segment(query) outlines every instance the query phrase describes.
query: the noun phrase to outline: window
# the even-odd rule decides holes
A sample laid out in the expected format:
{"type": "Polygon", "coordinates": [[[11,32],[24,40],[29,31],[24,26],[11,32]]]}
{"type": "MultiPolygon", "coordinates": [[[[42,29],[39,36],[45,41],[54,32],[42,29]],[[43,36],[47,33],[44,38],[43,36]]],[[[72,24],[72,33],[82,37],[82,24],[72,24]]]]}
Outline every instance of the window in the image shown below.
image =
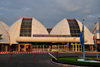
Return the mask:
{"type": "Polygon", "coordinates": [[[74,37],[79,37],[80,35],[80,29],[78,24],[76,20],[74,19],[68,19],[69,26],[70,28],[71,36],[74,37]]]}
{"type": "Polygon", "coordinates": [[[53,28],[47,28],[48,33],[50,33],[52,29],[53,28]]]}
{"type": "Polygon", "coordinates": [[[25,17],[22,21],[20,33],[20,36],[29,36],[27,37],[31,36],[31,31],[32,23],[32,19],[25,19],[25,17]]]}

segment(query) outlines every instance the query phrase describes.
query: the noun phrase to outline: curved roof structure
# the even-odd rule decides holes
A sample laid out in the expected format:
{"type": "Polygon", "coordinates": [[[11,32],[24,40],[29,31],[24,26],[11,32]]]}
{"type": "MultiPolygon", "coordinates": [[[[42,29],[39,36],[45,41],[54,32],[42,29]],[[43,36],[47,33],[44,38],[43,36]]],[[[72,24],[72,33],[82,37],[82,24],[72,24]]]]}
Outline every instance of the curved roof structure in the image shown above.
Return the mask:
{"type": "Polygon", "coordinates": [[[47,30],[39,21],[34,18],[33,17],[32,26],[32,36],[34,34],[38,34],[42,35],[43,34],[44,35],[48,35],[48,31],[47,30]]]}
{"type": "Polygon", "coordinates": [[[58,24],[55,25],[57,26],[53,26],[55,27],[51,30],[50,34],[55,35],[70,35],[70,30],[69,25],[67,21],[67,19],[65,19],[61,20],[58,24]]]}
{"type": "MultiPolygon", "coordinates": [[[[84,35],[87,40],[88,41],[84,44],[94,44],[93,37],[93,35],[85,25],[84,26],[84,35]]],[[[81,32],[82,30],[82,25],[83,27],[82,21],[81,23],[78,19],[77,21],[78,22],[80,29],[81,32]]]]}
{"type": "MultiPolygon", "coordinates": [[[[9,41],[10,45],[13,44],[17,44],[17,42],[66,42],[64,43],[69,42],[80,42],[80,33],[82,30],[82,24],[79,20],[75,19],[64,19],[57,24],[51,31],[50,34],[48,32],[46,28],[38,21],[34,18],[22,18],[17,21],[10,27],[8,32],[10,36],[9,41]]],[[[95,43],[93,41],[93,35],[86,26],[84,27],[85,33],[85,41],[86,43],[84,44],[91,44],[95,43]]]]}
{"type": "Polygon", "coordinates": [[[45,27],[38,21],[34,18],[22,18],[18,20],[19,21],[14,22],[13,26],[12,24],[9,30],[10,38],[10,44],[16,44],[16,42],[17,44],[16,39],[20,37],[25,37],[23,38],[27,37],[25,38],[30,37],[30,38],[34,36],[32,35],[39,34],[43,34],[47,35],[48,33],[45,27]]]}
{"type": "Polygon", "coordinates": [[[0,43],[3,43],[8,44],[9,42],[9,38],[8,29],[9,29],[8,25],[1,21],[0,22],[0,34],[1,36],[0,43]]]}
{"type": "MultiPolygon", "coordinates": [[[[67,35],[72,37],[79,37],[80,36],[80,33],[82,31],[82,23],[79,20],[76,19],[64,19],[58,23],[51,31],[50,34],[56,34],[56,35],[67,35]],[[76,35],[73,35],[76,34],[76,35]],[[78,29],[78,28],[80,28],[78,29]],[[75,26],[74,25],[75,25],[75,26]],[[77,29],[76,28],[77,28],[77,29]],[[76,30],[75,30],[76,29],[76,30]],[[76,33],[75,33],[76,32],[76,33]]],[[[85,25],[84,30],[85,32],[84,33],[85,34],[85,38],[87,41],[85,44],[94,44],[94,42],[93,42],[93,35],[85,25]]]]}

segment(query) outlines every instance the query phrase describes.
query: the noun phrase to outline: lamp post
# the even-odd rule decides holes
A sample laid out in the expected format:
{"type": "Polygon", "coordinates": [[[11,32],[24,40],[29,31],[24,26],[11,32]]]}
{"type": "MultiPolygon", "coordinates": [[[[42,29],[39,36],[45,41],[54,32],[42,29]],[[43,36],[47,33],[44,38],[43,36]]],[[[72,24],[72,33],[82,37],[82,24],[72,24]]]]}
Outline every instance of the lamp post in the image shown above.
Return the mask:
{"type": "MultiPolygon", "coordinates": [[[[85,46],[83,42],[83,58],[85,62],[85,46]]],[[[82,41],[85,41],[84,34],[84,23],[85,19],[83,19],[83,32],[82,36],[84,40],[82,41]]]]}
{"type": "MultiPolygon", "coordinates": [[[[85,43],[84,32],[84,23],[83,23],[82,30],[82,32],[80,34],[80,43],[82,44],[83,50],[83,59],[85,62],[85,48],[84,41],[85,43]]],[[[86,20],[84,19],[83,19],[83,22],[86,20]]]]}
{"type": "Polygon", "coordinates": [[[98,53],[97,44],[97,26],[96,29],[94,33],[94,38],[95,36],[94,40],[94,44],[96,49],[96,58],[98,58],[98,54],[97,51],[98,53]]]}
{"type": "Polygon", "coordinates": [[[98,51],[97,38],[97,33],[99,33],[99,37],[98,35],[99,38],[98,38],[100,41],[100,17],[98,17],[98,26],[97,24],[96,29],[94,35],[95,37],[94,42],[96,50],[96,58],[98,58],[98,51]],[[97,25],[99,28],[97,30],[97,25]]]}
{"type": "MultiPolygon", "coordinates": [[[[98,17],[98,23],[99,23],[99,31],[98,32],[99,32],[99,43],[100,43],[100,17],[98,17]]],[[[98,45],[97,45],[97,40],[96,40],[96,44],[95,44],[96,45],[96,57],[98,58],[98,45]]],[[[96,36],[97,39],[97,36],[96,36]]],[[[96,32],[96,33],[98,33],[96,32]]],[[[97,31],[97,30],[96,30],[97,31]]]]}

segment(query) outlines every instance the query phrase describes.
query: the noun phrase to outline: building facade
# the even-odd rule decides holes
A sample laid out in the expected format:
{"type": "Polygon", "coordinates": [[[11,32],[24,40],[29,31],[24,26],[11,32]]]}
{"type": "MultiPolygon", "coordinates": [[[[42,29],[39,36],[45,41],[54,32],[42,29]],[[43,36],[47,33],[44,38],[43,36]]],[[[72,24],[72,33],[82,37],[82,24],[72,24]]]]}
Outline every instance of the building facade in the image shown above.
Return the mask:
{"type": "MultiPolygon", "coordinates": [[[[42,25],[39,21],[34,18],[21,18],[9,27],[9,30],[6,31],[9,32],[5,34],[8,35],[8,45],[9,45],[8,49],[10,50],[10,49],[14,51],[20,51],[18,52],[22,51],[26,52],[27,51],[65,51],[63,52],[67,51],[80,52],[82,51],[82,45],[80,43],[80,33],[82,30],[82,22],[78,21],[80,20],[74,19],[64,19],[62,20],[52,28],[47,28],[42,25]]],[[[93,35],[85,25],[84,29],[85,39],[85,47],[86,51],[92,51],[94,50],[93,45],[94,47],[93,35]]]]}

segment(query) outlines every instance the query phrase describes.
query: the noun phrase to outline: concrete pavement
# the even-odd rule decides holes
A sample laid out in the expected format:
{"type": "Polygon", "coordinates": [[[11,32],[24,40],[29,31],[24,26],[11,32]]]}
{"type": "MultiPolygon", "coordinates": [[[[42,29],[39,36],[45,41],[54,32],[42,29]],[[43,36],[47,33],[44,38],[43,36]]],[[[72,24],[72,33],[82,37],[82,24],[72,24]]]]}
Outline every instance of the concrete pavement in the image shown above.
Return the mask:
{"type": "Polygon", "coordinates": [[[52,63],[50,59],[52,58],[48,55],[48,53],[44,54],[36,54],[36,62],[34,62],[34,55],[32,54],[25,54],[21,55],[23,54],[17,55],[13,55],[12,58],[12,64],[10,61],[10,55],[0,55],[0,67],[62,67],[64,66],[52,63]]]}
{"type": "MultiPolygon", "coordinates": [[[[67,65],[57,64],[53,63],[51,60],[52,57],[47,53],[37,53],[36,56],[36,62],[34,62],[34,54],[16,54],[12,56],[12,64],[10,61],[10,55],[8,54],[1,54],[0,57],[0,67],[74,67],[72,66],[67,65]]],[[[62,57],[66,56],[64,57],[68,56],[66,57],[75,56],[82,57],[82,53],[60,53],[59,52],[58,57],[61,57],[64,56],[62,57]]],[[[94,53],[86,53],[86,56],[94,56],[95,58],[96,54],[94,53]]],[[[57,55],[53,53],[52,53],[55,57],[57,55]]],[[[100,57],[100,52],[99,55],[100,57]]]]}

